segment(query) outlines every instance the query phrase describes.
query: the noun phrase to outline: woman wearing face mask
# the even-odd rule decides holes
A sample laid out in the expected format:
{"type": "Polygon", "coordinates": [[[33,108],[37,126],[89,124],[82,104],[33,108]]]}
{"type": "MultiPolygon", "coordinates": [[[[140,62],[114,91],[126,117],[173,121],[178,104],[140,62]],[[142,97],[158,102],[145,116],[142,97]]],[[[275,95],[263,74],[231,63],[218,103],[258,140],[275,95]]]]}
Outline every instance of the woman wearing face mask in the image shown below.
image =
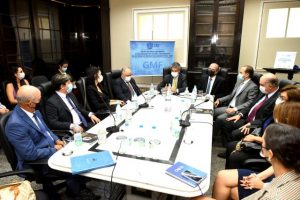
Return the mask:
{"type": "Polygon", "coordinates": [[[63,58],[59,61],[58,66],[59,68],[58,69],[59,73],[64,74],[68,73],[67,72],[68,67],[69,63],[68,60],[67,60],[63,58]]]}
{"type": "Polygon", "coordinates": [[[16,95],[19,88],[23,85],[29,85],[29,83],[25,78],[25,74],[22,67],[17,65],[11,67],[11,76],[9,81],[8,79],[8,82],[6,86],[6,93],[9,103],[14,106],[15,105],[17,104],[16,95]]]}
{"type": "MultiPolygon", "coordinates": [[[[242,199],[250,195],[263,188],[272,180],[274,172],[273,167],[271,167],[259,173],[257,173],[251,170],[243,169],[237,169],[223,170],[219,171],[214,183],[213,192],[213,198],[220,200],[230,199],[242,199]]],[[[292,101],[288,102],[282,103],[276,106],[273,113],[273,117],[277,123],[282,123],[291,125],[295,127],[300,128],[300,117],[299,113],[300,107],[300,102],[292,101]]],[[[260,143],[263,143],[263,138],[261,137],[254,140],[260,143]]],[[[202,199],[210,199],[208,198],[199,198],[202,199]]],[[[255,141],[250,139],[249,139],[249,141],[255,141]]]]}
{"type": "Polygon", "coordinates": [[[119,101],[123,106],[124,102],[123,101],[113,100],[110,99],[106,90],[103,83],[103,76],[101,73],[100,69],[94,66],[90,66],[87,70],[87,99],[91,107],[92,111],[102,118],[106,116],[107,116],[108,106],[111,110],[115,110],[116,105],[119,101]],[[102,114],[105,113],[107,114],[102,114]]]}

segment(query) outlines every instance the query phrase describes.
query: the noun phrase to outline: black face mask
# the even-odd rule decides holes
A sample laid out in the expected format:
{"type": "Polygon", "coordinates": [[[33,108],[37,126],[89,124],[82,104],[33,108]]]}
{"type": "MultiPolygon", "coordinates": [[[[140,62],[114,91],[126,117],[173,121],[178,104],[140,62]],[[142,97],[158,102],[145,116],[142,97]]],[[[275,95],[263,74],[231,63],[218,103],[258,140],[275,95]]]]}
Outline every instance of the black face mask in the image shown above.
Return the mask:
{"type": "Polygon", "coordinates": [[[215,75],[215,72],[211,70],[209,70],[208,73],[209,76],[212,77],[215,75]]]}

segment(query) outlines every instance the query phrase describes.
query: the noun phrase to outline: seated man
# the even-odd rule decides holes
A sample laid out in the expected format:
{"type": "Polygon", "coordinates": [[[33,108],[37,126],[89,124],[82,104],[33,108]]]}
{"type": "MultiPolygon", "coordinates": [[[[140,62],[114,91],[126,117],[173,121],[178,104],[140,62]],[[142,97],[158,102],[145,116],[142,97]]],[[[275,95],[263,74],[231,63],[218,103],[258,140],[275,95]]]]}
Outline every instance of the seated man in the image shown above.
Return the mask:
{"type": "Polygon", "coordinates": [[[224,86],[225,79],[217,73],[220,71],[220,68],[218,64],[216,63],[211,63],[208,70],[208,75],[206,74],[202,74],[200,81],[197,86],[198,90],[202,90],[203,92],[207,94],[214,95],[215,97],[215,99],[217,99],[223,96],[224,86]]]}
{"type": "Polygon", "coordinates": [[[127,67],[122,69],[121,77],[115,80],[115,82],[113,86],[114,94],[116,95],[116,99],[119,99],[125,102],[132,99],[133,96],[137,96],[141,94],[141,92],[135,81],[132,77],[132,73],[130,68],[127,67]]]}
{"type": "MultiPolygon", "coordinates": [[[[37,104],[40,102],[41,94],[38,88],[29,85],[25,85],[20,87],[17,93],[17,104],[7,122],[5,129],[6,135],[11,145],[14,147],[18,162],[17,165],[17,169],[25,169],[31,166],[26,165],[26,161],[32,161],[44,159],[48,159],[52,155],[63,147],[63,142],[54,134],[50,130],[45,123],[40,112],[36,108],[37,104]]],[[[45,176],[49,175],[51,177],[55,176],[63,178],[67,180],[67,190],[71,197],[75,197],[80,199],[87,196],[94,197],[91,192],[85,189],[85,180],[78,176],[73,176],[70,174],[50,169],[46,163],[41,170],[41,174],[45,176]]]]}
{"type": "Polygon", "coordinates": [[[47,100],[45,109],[48,122],[51,129],[60,130],[70,130],[76,132],[86,130],[92,127],[96,123],[101,122],[93,113],[83,109],[81,107],[77,101],[75,96],[71,93],[73,85],[71,81],[71,77],[67,74],[63,74],[57,73],[52,78],[52,86],[55,91],[53,95],[47,100]],[[89,119],[92,122],[88,122],[89,119]]]}
{"type": "Polygon", "coordinates": [[[214,111],[214,116],[215,120],[214,127],[214,134],[218,133],[221,127],[220,126],[221,122],[220,121],[234,115],[240,111],[246,108],[256,99],[258,92],[258,88],[257,86],[251,79],[253,75],[254,71],[252,66],[246,65],[242,67],[241,66],[240,72],[238,75],[236,84],[231,94],[228,95],[218,99],[214,102],[216,108],[217,107],[214,111]]]}
{"type": "MultiPolygon", "coordinates": [[[[222,129],[222,133],[225,134],[226,139],[228,142],[241,140],[244,136],[250,133],[250,127],[262,127],[263,123],[267,119],[272,115],[276,100],[278,96],[278,78],[274,74],[268,73],[263,75],[260,79],[260,86],[259,88],[261,92],[256,99],[251,105],[244,109],[238,112],[238,114],[223,120],[221,125],[222,129]]],[[[220,157],[224,157],[224,153],[219,155],[220,157]]]]}
{"type": "Polygon", "coordinates": [[[166,86],[170,84],[172,93],[180,93],[184,92],[187,86],[186,79],[186,75],[183,74],[179,71],[181,71],[181,67],[179,63],[178,62],[174,62],[171,66],[171,74],[169,74],[164,77],[163,76],[163,80],[157,87],[157,89],[160,93],[162,89],[163,90],[166,90],[166,86]]]}

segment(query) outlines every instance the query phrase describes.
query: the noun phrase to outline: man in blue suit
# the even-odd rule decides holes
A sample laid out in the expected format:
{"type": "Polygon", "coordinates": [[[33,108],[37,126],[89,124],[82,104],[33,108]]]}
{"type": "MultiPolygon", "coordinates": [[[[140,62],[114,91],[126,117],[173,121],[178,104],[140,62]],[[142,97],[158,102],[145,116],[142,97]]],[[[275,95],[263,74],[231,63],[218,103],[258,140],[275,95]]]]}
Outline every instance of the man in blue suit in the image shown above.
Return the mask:
{"type": "MultiPolygon", "coordinates": [[[[63,147],[63,143],[47,126],[44,121],[40,112],[36,108],[40,101],[41,97],[41,93],[36,87],[28,85],[23,85],[17,92],[17,104],[14,109],[6,124],[5,131],[7,137],[9,141],[14,148],[18,160],[17,169],[25,169],[31,166],[26,165],[26,161],[32,161],[44,159],[48,159],[52,155],[63,147]]],[[[86,192],[85,184],[85,180],[79,176],[75,177],[70,174],[50,169],[46,164],[41,170],[41,174],[46,176],[49,175],[56,175],[65,178],[67,181],[67,189],[69,195],[75,198],[85,196],[91,192],[86,192]]]]}

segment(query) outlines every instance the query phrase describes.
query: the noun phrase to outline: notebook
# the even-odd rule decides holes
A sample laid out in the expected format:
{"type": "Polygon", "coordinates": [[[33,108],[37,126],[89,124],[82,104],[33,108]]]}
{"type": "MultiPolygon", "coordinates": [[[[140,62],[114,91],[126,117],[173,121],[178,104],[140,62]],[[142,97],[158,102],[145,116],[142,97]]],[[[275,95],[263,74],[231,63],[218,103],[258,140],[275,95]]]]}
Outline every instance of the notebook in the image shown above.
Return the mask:
{"type": "Polygon", "coordinates": [[[112,153],[108,151],[102,151],[100,152],[94,153],[77,156],[71,157],[71,170],[73,175],[76,174],[78,174],[90,171],[96,169],[112,166],[116,164],[116,162],[112,155],[112,153]]]}
{"type": "Polygon", "coordinates": [[[204,172],[188,165],[181,162],[177,162],[166,170],[166,173],[171,176],[193,187],[194,187],[198,186],[206,177],[208,175],[204,172]]]}

